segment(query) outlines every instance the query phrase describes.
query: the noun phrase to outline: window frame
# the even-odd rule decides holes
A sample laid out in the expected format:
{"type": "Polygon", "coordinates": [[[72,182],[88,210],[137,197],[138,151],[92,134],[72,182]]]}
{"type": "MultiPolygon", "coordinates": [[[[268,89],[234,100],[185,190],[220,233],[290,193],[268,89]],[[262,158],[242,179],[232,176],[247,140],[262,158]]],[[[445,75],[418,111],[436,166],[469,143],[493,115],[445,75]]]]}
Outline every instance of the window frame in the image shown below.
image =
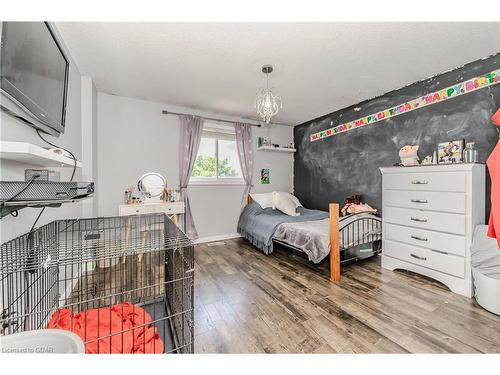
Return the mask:
{"type": "MultiPolygon", "coordinates": [[[[204,123],[202,138],[215,139],[215,147],[216,169],[216,176],[212,177],[194,177],[190,176],[189,185],[201,186],[206,185],[245,185],[243,176],[234,178],[232,177],[218,177],[219,163],[219,140],[227,140],[228,136],[234,137],[234,142],[236,142],[234,131],[234,127],[224,126],[213,123],[204,123]],[[205,133],[212,133],[211,137],[207,137],[205,133]]],[[[238,163],[240,163],[238,155],[238,163]]],[[[240,167],[240,174],[241,172],[241,165],[240,167]]],[[[197,153],[196,159],[198,157],[197,153]]]]}

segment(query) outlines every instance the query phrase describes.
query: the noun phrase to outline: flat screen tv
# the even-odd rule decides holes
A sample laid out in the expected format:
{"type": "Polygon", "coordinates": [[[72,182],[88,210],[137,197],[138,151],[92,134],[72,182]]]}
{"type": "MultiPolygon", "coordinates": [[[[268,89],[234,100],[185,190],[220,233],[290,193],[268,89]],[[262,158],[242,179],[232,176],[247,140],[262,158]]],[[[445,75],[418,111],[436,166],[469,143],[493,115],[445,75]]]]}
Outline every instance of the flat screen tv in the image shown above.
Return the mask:
{"type": "Polygon", "coordinates": [[[50,23],[42,22],[2,22],[1,27],[0,76],[2,99],[2,110],[23,120],[36,128],[53,135],[57,135],[65,131],[65,117],[69,70],[69,64],[68,59],[56,37],[55,31],[50,23]]]}

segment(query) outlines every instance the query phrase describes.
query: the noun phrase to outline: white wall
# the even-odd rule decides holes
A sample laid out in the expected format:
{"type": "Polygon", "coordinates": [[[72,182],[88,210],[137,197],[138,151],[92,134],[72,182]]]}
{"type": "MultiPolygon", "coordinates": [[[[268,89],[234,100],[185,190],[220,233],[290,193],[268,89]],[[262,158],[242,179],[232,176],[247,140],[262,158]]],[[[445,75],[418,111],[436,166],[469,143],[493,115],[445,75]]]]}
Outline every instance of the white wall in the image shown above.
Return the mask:
{"type": "Polygon", "coordinates": [[[166,177],[168,185],[174,187],[178,186],[178,175],[177,171],[178,159],[177,145],[179,136],[179,126],[176,118],[170,118],[160,113],[165,108],[161,104],[110,95],[98,92],[98,135],[97,144],[98,166],[98,216],[114,216],[118,214],[118,205],[123,202],[124,192],[129,185],[135,186],[140,176],[147,172],[153,171],[161,174],[166,177]]]}
{"type": "MultiPolygon", "coordinates": [[[[135,185],[142,174],[152,171],[158,172],[166,177],[169,187],[177,189],[179,185],[178,165],[179,117],[174,115],[164,115],[160,112],[165,109],[233,120],[241,120],[236,118],[135,99],[111,95],[99,92],[97,106],[98,120],[97,131],[98,135],[97,148],[98,161],[97,190],[99,216],[112,216],[118,213],[118,205],[122,202],[125,189],[130,185],[135,185]]],[[[194,218],[200,237],[210,237],[235,233],[243,190],[243,185],[190,185],[189,192],[194,218]]],[[[254,192],[278,190],[293,191],[293,155],[274,152],[255,151],[254,176],[254,192]],[[270,185],[260,185],[260,172],[261,168],[270,168],[270,185]]],[[[256,149],[258,135],[270,138],[274,143],[287,144],[293,140],[293,127],[272,125],[261,128],[253,127],[254,148],[256,149]]]]}
{"type": "MultiPolygon", "coordinates": [[[[91,78],[87,76],[82,76],[81,91],[81,138],[82,156],[81,160],[82,164],[81,175],[82,181],[92,181],[98,186],[97,171],[98,171],[97,154],[97,90],[91,78]]],[[[82,202],[82,217],[95,217],[98,213],[98,208],[97,191],[91,198],[87,199],[82,202]]]]}

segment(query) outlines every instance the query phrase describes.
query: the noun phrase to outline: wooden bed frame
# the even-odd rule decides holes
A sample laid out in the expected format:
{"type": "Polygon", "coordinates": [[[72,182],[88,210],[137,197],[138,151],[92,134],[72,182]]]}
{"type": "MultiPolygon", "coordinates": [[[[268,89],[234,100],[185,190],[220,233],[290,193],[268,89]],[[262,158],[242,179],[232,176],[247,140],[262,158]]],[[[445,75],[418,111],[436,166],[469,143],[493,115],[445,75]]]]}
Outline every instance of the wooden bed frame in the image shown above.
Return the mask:
{"type": "MultiPolygon", "coordinates": [[[[330,247],[330,281],[337,283],[340,281],[340,246],[339,239],[340,235],[339,230],[339,204],[335,203],[330,203],[329,206],[330,247]]],[[[247,204],[251,204],[253,200],[249,194],[247,197],[247,204]]]]}

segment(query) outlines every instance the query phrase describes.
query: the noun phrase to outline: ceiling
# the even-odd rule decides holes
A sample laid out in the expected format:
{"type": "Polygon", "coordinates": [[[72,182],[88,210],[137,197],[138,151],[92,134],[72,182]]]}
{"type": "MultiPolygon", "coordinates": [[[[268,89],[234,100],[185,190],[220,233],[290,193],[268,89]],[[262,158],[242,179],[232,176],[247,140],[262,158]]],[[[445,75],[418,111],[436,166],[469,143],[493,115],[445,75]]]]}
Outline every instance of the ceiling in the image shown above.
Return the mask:
{"type": "Polygon", "coordinates": [[[255,119],[254,99],[258,89],[265,85],[265,76],[259,71],[263,64],[270,63],[276,67],[270,78],[270,84],[283,99],[283,109],[273,122],[295,125],[453,68],[500,51],[500,23],[57,23],[58,28],[81,73],[92,77],[99,91],[223,114],[255,119]]]}

